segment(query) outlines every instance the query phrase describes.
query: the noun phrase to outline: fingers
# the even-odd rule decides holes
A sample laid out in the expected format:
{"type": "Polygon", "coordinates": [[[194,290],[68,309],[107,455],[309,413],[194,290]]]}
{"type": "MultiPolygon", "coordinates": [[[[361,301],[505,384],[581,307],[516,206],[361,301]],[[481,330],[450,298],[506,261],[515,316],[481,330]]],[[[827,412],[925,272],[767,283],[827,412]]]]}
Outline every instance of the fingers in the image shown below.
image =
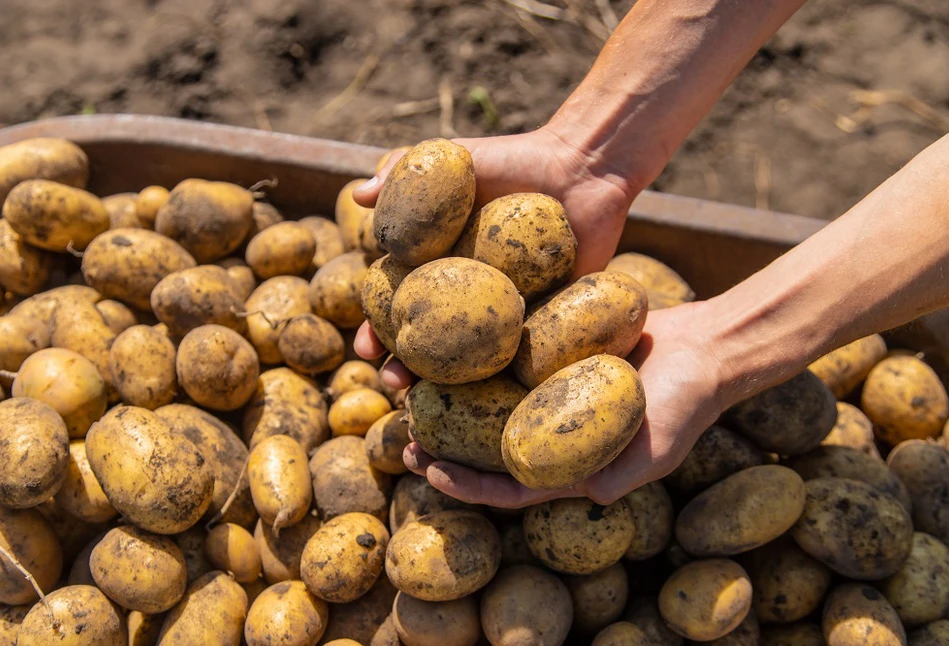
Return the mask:
{"type": "Polygon", "coordinates": [[[409,371],[397,358],[393,357],[386,361],[380,371],[380,376],[383,382],[388,386],[396,390],[407,388],[415,383],[417,377],[409,371]]]}
{"type": "Polygon", "coordinates": [[[390,171],[401,157],[405,154],[404,150],[397,149],[392,151],[383,167],[377,171],[373,177],[353,191],[353,199],[360,205],[367,208],[373,208],[375,205],[381,190],[390,171]]]}
{"type": "Polygon", "coordinates": [[[574,279],[579,278],[590,273],[602,271],[615,253],[625,224],[625,218],[618,217],[613,213],[592,214],[587,211],[578,212],[568,209],[568,213],[581,213],[582,217],[571,218],[571,225],[578,242],[574,279]]]}
{"type": "Polygon", "coordinates": [[[353,347],[357,355],[366,360],[371,360],[376,359],[382,356],[386,353],[386,349],[371,328],[367,320],[365,321],[358,330],[353,343],[353,347]]]}
{"type": "Polygon", "coordinates": [[[418,475],[425,477],[427,468],[436,461],[435,458],[428,454],[416,442],[412,442],[407,445],[403,451],[403,462],[409,470],[418,475]]]}
{"type": "Polygon", "coordinates": [[[579,494],[571,490],[557,490],[553,491],[531,490],[523,486],[510,476],[505,474],[480,472],[458,464],[442,461],[435,461],[428,466],[425,473],[431,485],[449,496],[471,504],[480,504],[503,508],[515,509],[557,498],[578,496],[579,494]]]}

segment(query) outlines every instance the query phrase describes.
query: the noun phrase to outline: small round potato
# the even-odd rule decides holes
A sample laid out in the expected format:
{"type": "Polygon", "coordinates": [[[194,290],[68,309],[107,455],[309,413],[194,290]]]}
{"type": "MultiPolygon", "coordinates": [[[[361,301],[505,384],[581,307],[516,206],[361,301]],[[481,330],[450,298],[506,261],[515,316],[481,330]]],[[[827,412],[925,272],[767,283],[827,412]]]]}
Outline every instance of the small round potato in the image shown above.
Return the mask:
{"type": "Polygon", "coordinates": [[[897,573],[882,582],[881,590],[893,606],[904,626],[916,626],[935,621],[945,616],[949,606],[949,548],[942,542],[928,534],[915,532],[913,536],[912,548],[908,558],[897,573]]]}
{"type": "Polygon", "coordinates": [[[342,514],[357,511],[371,514],[385,523],[388,519],[389,497],[392,490],[392,480],[390,475],[379,471],[370,465],[366,454],[364,438],[356,436],[341,436],[327,441],[316,449],[309,462],[309,472],[312,479],[313,495],[320,518],[326,521],[342,514]]]}
{"type": "Polygon", "coordinates": [[[347,392],[340,396],[330,407],[328,415],[328,421],[334,436],[353,435],[364,437],[372,424],[391,411],[391,404],[385,396],[373,389],[363,388],[347,392]]]}
{"type": "Polygon", "coordinates": [[[299,219],[299,223],[307,227],[314,239],[316,244],[315,253],[306,274],[311,275],[330,260],[344,253],[343,241],[340,234],[340,230],[336,223],[329,219],[317,216],[310,216],[299,219]]]}
{"type": "Polygon", "coordinates": [[[454,510],[468,510],[475,511],[476,507],[453,498],[435,488],[424,478],[412,473],[406,473],[396,482],[392,495],[392,500],[389,515],[389,526],[393,535],[403,526],[416,520],[422,516],[441,511],[454,510]]]}
{"type": "Polygon", "coordinates": [[[400,646],[391,615],[397,591],[385,576],[380,576],[377,582],[369,592],[352,602],[345,604],[333,604],[330,611],[331,619],[323,638],[323,645],[327,646],[335,642],[342,645],[365,644],[383,646],[400,646]]]}
{"type": "Polygon", "coordinates": [[[283,361],[278,345],[281,332],[289,321],[296,316],[312,312],[308,296],[308,284],[303,278],[292,276],[279,276],[267,280],[260,284],[245,302],[248,330],[248,337],[256,350],[261,362],[265,364],[278,364],[283,361]]]}
{"type": "Polygon", "coordinates": [[[875,438],[872,423],[859,408],[846,402],[837,402],[837,420],[834,427],[820,444],[827,446],[848,446],[859,450],[879,460],[880,454],[874,442],[875,438]]]}
{"type": "Polygon", "coordinates": [[[174,606],[184,595],[187,584],[186,564],[182,552],[171,538],[152,534],[131,526],[120,526],[109,531],[91,552],[89,564],[92,576],[97,586],[111,599],[124,608],[150,614],[162,613],[174,606]]]}
{"type": "Polygon", "coordinates": [[[301,578],[312,593],[330,603],[347,603],[355,600],[368,592],[382,573],[385,561],[386,548],[389,542],[389,532],[378,518],[362,512],[351,512],[336,517],[326,522],[309,540],[303,552],[300,567],[301,578]]]}
{"type": "Polygon", "coordinates": [[[526,510],[523,521],[526,540],[531,552],[548,567],[556,571],[568,574],[590,574],[608,567],[621,559],[629,547],[634,534],[632,517],[624,501],[620,500],[606,507],[585,498],[565,498],[533,505],[526,510]]]}
{"type": "Polygon", "coordinates": [[[477,601],[473,595],[452,601],[438,602],[424,601],[399,592],[394,603],[392,616],[397,633],[403,643],[415,646],[476,646],[482,634],[477,601]]]}
{"type": "Polygon", "coordinates": [[[861,395],[861,407],[873,424],[876,435],[882,441],[890,445],[895,445],[905,440],[937,437],[949,418],[949,397],[936,372],[916,356],[893,356],[878,363],[867,376],[861,395]]]}
{"type": "Polygon", "coordinates": [[[51,276],[54,261],[50,253],[27,244],[6,219],[0,219],[0,287],[21,296],[31,296],[41,291],[51,276]]]}
{"type": "Polygon", "coordinates": [[[315,382],[287,368],[275,368],[260,375],[253,394],[244,411],[242,432],[244,441],[252,449],[263,440],[274,435],[286,435],[296,440],[308,456],[330,436],[326,404],[319,388],[315,382]]]}
{"type": "Polygon", "coordinates": [[[135,204],[136,193],[119,193],[102,198],[101,201],[103,206],[109,214],[110,225],[110,229],[123,228],[149,228],[140,219],[136,211],[135,204]]]}
{"type": "Polygon", "coordinates": [[[134,203],[136,213],[142,225],[148,228],[154,228],[156,218],[159,210],[168,200],[170,196],[170,192],[165,188],[160,186],[152,185],[143,189],[136,195],[134,203]]]}
{"type": "Polygon", "coordinates": [[[205,550],[209,561],[214,568],[231,573],[238,583],[250,583],[258,579],[261,573],[261,558],[257,544],[251,534],[244,528],[231,523],[225,523],[216,526],[209,531],[205,543],[205,550]]]}
{"type": "Polygon", "coordinates": [[[277,583],[264,590],[253,602],[248,612],[244,630],[244,636],[248,646],[315,646],[325,632],[329,618],[329,608],[325,602],[311,594],[302,581],[295,580],[277,583]]]}
{"type": "Polygon", "coordinates": [[[157,646],[173,646],[191,644],[213,644],[223,646],[239,646],[242,635],[248,608],[247,595],[241,586],[225,573],[218,571],[211,571],[191,583],[181,601],[166,615],[157,646]]]}
{"type": "Polygon", "coordinates": [[[233,279],[228,270],[216,265],[202,265],[176,271],[166,276],[154,287],[150,297],[151,307],[159,321],[166,324],[174,337],[183,337],[194,328],[208,324],[222,325],[242,334],[247,330],[247,323],[244,317],[244,296],[239,284],[233,279]]]}
{"type": "Polygon", "coordinates": [[[44,646],[52,644],[64,646],[82,646],[94,644],[98,646],[128,646],[128,635],[126,623],[119,609],[97,587],[86,585],[71,585],[59,589],[47,595],[45,602],[34,605],[21,624],[17,642],[18,646],[44,646]]]}
{"type": "Polygon", "coordinates": [[[255,506],[263,521],[273,529],[274,534],[278,536],[281,529],[298,523],[306,516],[312,501],[312,493],[306,455],[298,442],[287,435],[274,435],[263,440],[251,450],[248,460],[248,471],[251,492],[255,506]]]}
{"type": "Polygon", "coordinates": [[[574,630],[587,635],[595,634],[619,618],[625,610],[628,598],[628,576],[622,564],[618,563],[598,572],[582,576],[572,575],[564,577],[564,581],[570,593],[573,602],[574,630]]]}
{"type": "Polygon", "coordinates": [[[343,249],[348,252],[360,248],[360,225],[372,210],[361,206],[353,200],[353,190],[369,180],[360,177],[344,185],[337,197],[334,214],[338,230],[338,234],[342,242],[343,249]]]}
{"type": "Polygon", "coordinates": [[[834,350],[818,359],[809,366],[809,370],[828,386],[837,399],[844,399],[865,379],[875,365],[886,357],[887,351],[886,343],[880,335],[876,334],[857,340],[834,350]]]}
{"type": "Polygon", "coordinates": [[[330,376],[326,390],[331,399],[335,401],[346,392],[360,388],[368,388],[382,392],[382,386],[378,371],[374,366],[364,361],[352,360],[344,363],[330,376]]]}
{"type": "Polygon", "coordinates": [[[568,589],[560,579],[551,573],[540,568],[524,565],[505,568],[488,584],[481,596],[481,624],[488,641],[495,646],[519,646],[523,644],[542,646],[557,646],[566,642],[573,620],[573,603],[568,589]]]}
{"type": "Polygon", "coordinates": [[[392,353],[396,350],[396,331],[392,319],[392,304],[395,293],[399,286],[414,268],[401,262],[390,255],[386,255],[372,263],[366,273],[361,290],[361,302],[364,315],[371,325],[375,334],[386,348],[392,353]]]}
{"type": "Polygon", "coordinates": [[[634,531],[633,539],[624,556],[627,560],[641,561],[652,557],[664,551],[674,536],[675,512],[670,498],[661,481],[652,481],[625,495],[624,500],[632,516],[634,531]]]}
{"type": "Polygon", "coordinates": [[[259,362],[254,349],[249,342],[231,329],[218,325],[205,325],[194,329],[185,336],[178,348],[176,359],[176,369],[178,382],[191,399],[204,407],[220,411],[236,410],[248,402],[253,395],[259,373],[259,362]]]}
{"type": "Polygon", "coordinates": [[[492,579],[499,568],[501,547],[499,535],[493,524],[482,515],[469,511],[454,510],[433,513],[406,524],[392,537],[386,555],[386,573],[393,584],[401,591],[424,601],[447,601],[459,599],[480,589],[492,579]]]}
{"type": "Polygon", "coordinates": [[[96,309],[98,310],[104,322],[114,334],[118,335],[122,332],[138,323],[136,314],[128,307],[119,301],[113,300],[102,300],[95,304],[96,309]]]}
{"type": "Polygon", "coordinates": [[[916,630],[909,634],[908,639],[909,646],[943,646],[949,642],[949,620],[945,619],[940,619],[916,630]]]}
{"type": "Polygon", "coordinates": [[[281,275],[300,275],[306,272],[312,261],[316,248],[316,244],[310,229],[304,225],[294,221],[278,222],[262,230],[251,238],[247,246],[245,257],[247,263],[260,279],[264,280],[281,275]]]}
{"type": "Polygon", "coordinates": [[[405,410],[395,410],[381,417],[371,425],[365,436],[365,448],[370,465],[383,472],[395,475],[399,475],[407,471],[402,456],[403,451],[410,441],[408,421],[405,410]]]}
{"type": "Polygon", "coordinates": [[[118,335],[110,348],[109,362],[114,385],[124,403],[152,410],[171,403],[177,394],[178,386],[176,368],[176,347],[168,337],[148,325],[135,325],[118,335]]]}
{"type": "Polygon", "coordinates": [[[259,520],[255,529],[254,536],[260,554],[264,579],[270,584],[300,578],[300,564],[304,548],[309,540],[321,526],[320,520],[314,514],[307,514],[300,522],[290,527],[283,528],[276,536],[271,527],[259,520]]]}
{"type": "Polygon", "coordinates": [[[69,459],[67,464],[65,478],[61,487],[55,496],[56,505],[67,513],[85,522],[92,523],[106,522],[117,516],[117,511],[108,500],[98,481],[92,471],[86,453],[85,442],[80,439],[69,443],[69,459]]]}
{"type": "MultiPolygon", "coordinates": [[[[30,572],[40,589],[50,591],[59,579],[63,566],[63,556],[59,541],[53,529],[40,513],[33,509],[16,510],[0,507],[0,546],[14,557],[24,569],[30,572]]],[[[15,605],[35,602],[38,598],[34,588],[18,569],[4,556],[0,554],[0,604],[15,605]]]]}
{"type": "Polygon", "coordinates": [[[803,619],[819,609],[831,584],[831,572],[827,567],[807,554],[791,540],[783,538],[753,550],[743,557],[742,563],[750,578],[754,592],[753,608],[758,620],[767,623],[786,623],[803,619]]]}
{"type": "Polygon", "coordinates": [[[736,562],[726,559],[706,559],[692,562],[676,570],[663,585],[659,598],[659,610],[671,629],[678,634],[695,641],[710,641],[724,636],[737,628],[748,615],[752,602],[752,586],[747,574],[736,562]]]}
{"type": "Polygon", "coordinates": [[[5,200],[11,189],[23,181],[33,179],[46,179],[77,188],[85,188],[89,178],[89,159],[80,147],[64,139],[41,137],[27,139],[0,147],[0,202],[5,200]]]}
{"type": "Polygon", "coordinates": [[[712,425],[699,438],[686,457],[674,471],[663,480],[669,488],[687,495],[695,495],[736,472],[764,464],[764,454],[744,437],[719,425],[712,425]]]}
{"type": "Polygon", "coordinates": [[[84,250],[96,236],[108,230],[110,225],[109,214],[97,197],[81,189],[42,179],[28,179],[12,188],[3,203],[2,216],[27,244],[47,250],[62,253],[69,249],[84,250]]]}
{"type": "Polygon", "coordinates": [[[52,407],[40,401],[24,397],[16,397],[0,402],[0,463],[3,467],[0,471],[0,505],[15,509],[23,509],[36,506],[53,496],[60,488],[65,480],[69,454],[69,435],[66,427],[59,415],[52,407]]]}
{"type": "Polygon", "coordinates": [[[825,604],[823,619],[823,633],[827,646],[848,646],[859,644],[866,646],[904,646],[907,642],[905,630],[895,610],[878,590],[868,585],[852,583],[838,585],[830,594],[825,604]]]}
{"type": "Polygon", "coordinates": [[[332,259],[317,271],[309,285],[309,301],[315,314],[344,329],[355,329],[365,320],[361,304],[361,295],[364,281],[370,261],[362,251],[352,251],[332,259]]]}
{"type": "Polygon", "coordinates": [[[630,252],[617,255],[609,261],[606,270],[623,272],[637,280],[648,292],[650,310],[657,309],[654,305],[654,301],[669,301],[666,306],[670,306],[693,301],[695,297],[695,293],[682,277],[668,266],[654,258],[638,253],[630,252]]]}
{"type": "Polygon", "coordinates": [[[343,363],[345,356],[344,340],[336,327],[326,320],[310,313],[294,316],[281,331],[278,341],[278,348],[284,361],[288,366],[301,373],[311,375],[327,372],[335,369],[343,363]]]}
{"type": "Polygon", "coordinates": [[[812,623],[795,623],[793,624],[767,626],[761,630],[761,646],[827,646],[820,626],[812,623]]]}

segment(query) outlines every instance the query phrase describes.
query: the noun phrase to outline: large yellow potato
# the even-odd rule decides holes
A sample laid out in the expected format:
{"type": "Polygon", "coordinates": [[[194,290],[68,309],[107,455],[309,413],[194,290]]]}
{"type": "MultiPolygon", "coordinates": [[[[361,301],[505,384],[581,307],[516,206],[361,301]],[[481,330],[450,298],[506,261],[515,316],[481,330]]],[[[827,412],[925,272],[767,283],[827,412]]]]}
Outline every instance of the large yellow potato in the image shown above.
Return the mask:
{"type": "Polygon", "coordinates": [[[45,646],[54,644],[64,646],[84,646],[94,644],[98,646],[128,646],[128,635],[126,623],[119,609],[96,587],[85,585],[72,585],[58,589],[45,597],[49,607],[42,603],[36,604],[22,622],[17,642],[17,646],[45,646]]]}
{"type": "Polygon", "coordinates": [[[402,455],[405,448],[411,441],[407,416],[405,410],[394,410],[375,421],[370,427],[365,436],[365,448],[370,465],[383,472],[396,475],[404,474],[407,470],[402,455]]]}
{"type": "MultiPolygon", "coordinates": [[[[63,556],[59,541],[51,526],[38,511],[33,509],[17,510],[0,507],[0,546],[14,557],[24,569],[31,573],[41,590],[50,591],[59,579],[63,566],[63,556]]],[[[35,590],[19,570],[4,556],[0,554],[0,604],[14,605],[32,603],[38,599],[35,590]]]]}
{"type": "Polygon", "coordinates": [[[263,521],[272,528],[277,536],[282,528],[291,526],[301,521],[309,510],[312,499],[312,491],[306,455],[298,442],[287,435],[274,435],[263,440],[251,450],[248,460],[248,475],[254,504],[263,521]]]}
{"type": "Polygon", "coordinates": [[[80,189],[85,188],[89,178],[89,164],[87,155],[76,145],[64,139],[42,137],[27,139],[0,147],[0,202],[4,201],[11,190],[21,182],[32,179],[44,179],[80,189]]]}
{"type": "Polygon", "coordinates": [[[328,439],[330,435],[326,404],[317,383],[287,368],[275,368],[260,375],[253,394],[248,402],[243,415],[243,439],[251,449],[263,440],[274,435],[286,435],[298,441],[306,454],[310,455],[314,449],[328,439]]]}
{"type": "Polygon", "coordinates": [[[449,258],[429,263],[413,271],[399,285],[392,300],[392,320],[396,335],[396,354],[411,371],[423,378],[437,383],[457,384],[486,379],[506,367],[516,352],[523,321],[524,303],[511,280],[494,268],[470,259],[449,258]]]}
{"type": "Polygon", "coordinates": [[[622,272],[634,278],[648,291],[650,309],[660,309],[654,306],[654,302],[662,301],[665,307],[693,301],[695,297],[695,293],[682,277],[668,266],[653,258],[640,253],[629,252],[615,256],[607,265],[607,270],[622,272]]]}
{"type": "Polygon", "coordinates": [[[925,363],[914,356],[893,356],[880,362],[869,372],[861,394],[861,407],[873,424],[876,435],[883,442],[892,445],[911,439],[924,439],[938,436],[949,418],[949,397],[937,374],[925,363]]]}
{"type": "Polygon", "coordinates": [[[353,251],[341,255],[329,261],[315,273],[309,285],[309,301],[315,314],[344,329],[358,328],[364,319],[360,298],[366,274],[371,261],[362,251],[353,251]]]}
{"type": "Polygon", "coordinates": [[[879,451],[876,446],[872,423],[859,408],[846,402],[837,401],[837,419],[834,427],[823,440],[821,444],[827,446],[845,446],[855,448],[875,458],[880,459],[879,451]]]}
{"type": "Polygon", "coordinates": [[[15,231],[7,220],[0,218],[0,287],[21,296],[31,296],[41,291],[51,276],[53,265],[53,257],[47,251],[28,245],[20,235],[15,231]]]}
{"type": "Polygon", "coordinates": [[[573,604],[568,589],[560,579],[548,571],[527,565],[520,565],[503,569],[485,589],[481,598],[481,617],[482,627],[489,642],[497,646],[517,646],[524,644],[543,646],[558,646],[566,641],[573,619],[573,604]]]}
{"type": "Polygon", "coordinates": [[[672,502],[662,482],[657,480],[646,484],[624,496],[624,500],[631,514],[634,528],[633,539],[624,556],[627,560],[638,561],[650,558],[662,552],[672,540],[674,531],[675,513],[672,502]]]}
{"type": "Polygon", "coordinates": [[[209,561],[214,568],[231,573],[239,583],[252,583],[260,577],[262,565],[258,546],[253,537],[247,530],[240,526],[232,523],[223,523],[216,526],[209,531],[205,543],[205,550],[209,561]]]}
{"type": "Polygon", "coordinates": [[[414,268],[401,262],[391,255],[386,255],[372,263],[366,272],[361,289],[361,306],[364,314],[382,344],[391,352],[395,352],[397,331],[392,320],[392,304],[395,293],[399,286],[414,268]]]}
{"type": "Polygon", "coordinates": [[[329,609],[326,603],[309,592],[302,581],[286,581],[275,584],[264,590],[253,602],[248,612],[244,630],[244,636],[248,646],[315,646],[325,632],[329,618],[329,609]]]}
{"type": "Polygon", "coordinates": [[[333,604],[330,609],[331,618],[321,643],[326,646],[337,640],[351,646],[350,642],[357,644],[367,644],[371,646],[399,646],[399,641],[391,616],[394,601],[397,591],[385,576],[381,576],[369,592],[353,602],[345,604],[333,604]]]}
{"type": "Polygon", "coordinates": [[[822,626],[827,646],[849,646],[857,644],[864,646],[905,646],[907,642],[905,630],[896,612],[883,595],[876,589],[866,584],[844,583],[832,590],[825,604],[822,626]]]}
{"type": "Polygon", "coordinates": [[[582,634],[593,635],[618,619],[626,608],[629,588],[627,573],[621,562],[607,568],[587,575],[571,575],[563,577],[573,602],[573,629],[582,634]]]}
{"type": "Polygon", "coordinates": [[[260,555],[264,579],[270,584],[300,578],[300,565],[303,551],[308,541],[321,526],[320,519],[313,514],[307,514],[300,522],[290,527],[283,528],[278,535],[274,534],[272,528],[262,521],[258,521],[255,529],[254,536],[260,555]]]}
{"type": "Polygon", "coordinates": [[[209,464],[190,440],[171,431],[168,425],[152,412],[142,408],[123,406],[111,410],[91,428],[86,438],[86,450],[91,468],[113,506],[132,523],[145,530],[161,534],[175,534],[188,528],[198,521],[210,505],[214,482],[209,464]]]}
{"type": "Polygon", "coordinates": [[[282,356],[278,346],[280,334],[291,319],[298,315],[311,313],[307,282],[302,278],[294,276],[279,276],[267,280],[260,284],[246,300],[244,308],[247,315],[248,337],[257,352],[261,362],[265,364],[278,364],[282,362],[282,356]]]}
{"type": "Polygon", "coordinates": [[[191,583],[181,601],[169,612],[164,621],[157,646],[192,646],[198,644],[213,644],[221,646],[239,646],[241,639],[248,608],[247,596],[242,587],[225,573],[218,571],[211,571],[191,583]]]}
{"type": "Polygon", "coordinates": [[[832,575],[828,568],[805,552],[792,541],[786,538],[782,538],[747,553],[742,559],[742,563],[748,574],[754,590],[754,613],[760,621],[768,623],[787,623],[805,618],[820,608],[824,598],[831,585],[832,575]]]}
{"type": "Polygon", "coordinates": [[[385,526],[377,517],[361,512],[351,512],[330,519],[310,538],[303,551],[300,566],[300,574],[307,587],[314,595],[331,603],[346,603],[356,600],[371,589],[382,572],[385,562],[385,555],[390,536],[385,526]]]}
{"type": "Polygon", "coordinates": [[[722,637],[737,628],[749,613],[752,602],[752,587],[746,572],[736,562],[726,559],[705,559],[691,562],[675,571],[662,587],[659,598],[659,609],[670,628],[678,634],[696,641],[710,641],[722,637]]]}
{"type": "Polygon", "coordinates": [[[252,237],[248,243],[245,258],[247,263],[258,277],[263,280],[281,275],[302,275],[311,264],[316,250],[315,240],[309,228],[297,222],[287,221],[277,223],[261,231],[252,237]]]}
{"type": "Polygon", "coordinates": [[[225,411],[236,410],[248,402],[254,393],[260,368],[257,355],[250,343],[231,329],[218,325],[204,325],[194,329],[186,335],[179,345],[176,357],[176,369],[178,382],[182,389],[199,405],[214,410],[225,411]]]}
{"type": "Polygon", "coordinates": [[[352,435],[365,436],[372,424],[391,411],[391,404],[385,396],[375,390],[365,388],[349,391],[340,396],[330,407],[328,414],[328,420],[333,436],[352,435]]]}
{"type": "Polygon", "coordinates": [[[336,223],[329,219],[317,216],[310,216],[299,219],[299,223],[307,227],[315,241],[315,252],[306,274],[311,275],[330,260],[345,252],[339,228],[336,223]]]}
{"type": "Polygon", "coordinates": [[[707,488],[736,472],[764,464],[764,454],[744,437],[719,425],[712,425],[699,438],[680,465],[662,481],[671,489],[687,494],[694,494],[707,488]]]}
{"type": "Polygon", "coordinates": [[[433,602],[416,599],[400,591],[395,598],[392,616],[397,633],[402,642],[416,646],[476,646],[482,634],[477,601],[474,596],[467,596],[457,600],[441,602],[433,602]]]}
{"type": "Polygon", "coordinates": [[[859,339],[832,351],[809,365],[808,369],[827,385],[838,399],[844,399],[865,379],[875,365],[886,357],[887,351],[886,343],[880,335],[876,334],[859,339]]]}
{"type": "Polygon", "coordinates": [[[920,532],[913,533],[912,547],[909,556],[897,573],[882,582],[881,590],[896,611],[904,626],[916,626],[935,621],[945,616],[949,606],[949,547],[931,535],[920,532]]]}
{"type": "Polygon", "coordinates": [[[357,436],[341,436],[327,441],[316,449],[309,462],[309,469],[312,479],[313,495],[320,518],[326,521],[348,512],[363,512],[371,514],[385,523],[388,519],[389,497],[392,490],[392,480],[391,476],[372,467],[367,458],[364,439],[357,436]]]}
{"type": "Polygon", "coordinates": [[[476,510],[476,507],[453,498],[435,488],[424,478],[412,473],[407,473],[398,479],[393,490],[391,505],[389,512],[389,525],[391,533],[395,534],[404,525],[414,521],[421,517],[438,511],[455,510],[476,510]]]}
{"type": "Polygon", "coordinates": [[[24,397],[15,397],[0,402],[0,466],[0,505],[16,509],[33,507],[48,499],[57,492],[65,480],[69,454],[69,435],[66,427],[59,415],[52,407],[40,401],[24,397]]]}
{"type": "Polygon", "coordinates": [[[645,416],[646,402],[642,384],[635,369],[623,359],[604,354],[584,359],[557,372],[524,398],[508,419],[502,437],[502,457],[509,472],[522,484],[533,489],[556,489],[573,486],[605,467],[627,446],[639,429],[645,416]]]}
{"type": "Polygon", "coordinates": [[[281,331],[278,341],[278,348],[284,362],[294,370],[303,374],[313,375],[330,371],[340,366],[344,361],[346,350],[343,337],[332,323],[311,313],[294,316],[281,331]]]}
{"type": "Polygon", "coordinates": [[[48,180],[36,179],[22,182],[11,189],[3,203],[2,216],[27,244],[53,252],[65,252],[69,249],[84,250],[96,236],[108,230],[110,225],[109,214],[97,197],[83,190],[48,180]]]}
{"type": "Polygon", "coordinates": [[[96,523],[108,521],[117,516],[117,511],[108,500],[89,464],[84,441],[80,439],[69,443],[69,458],[63,483],[55,497],[56,505],[67,513],[85,522],[96,523]]]}
{"type": "Polygon", "coordinates": [[[943,446],[930,441],[916,440],[908,440],[897,445],[887,457],[887,466],[906,486],[912,501],[912,514],[915,530],[931,534],[943,542],[949,541],[949,514],[945,513],[949,506],[949,451],[943,446]]]}
{"type": "Polygon", "coordinates": [[[178,392],[176,365],[176,348],[168,336],[147,325],[135,325],[120,333],[115,339],[110,349],[109,364],[114,386],[124,403],[152,410],[171,403],[178,392]]]}
{"type": "Polygon", "coordinates": [[[242,334],[247,330],[247,323],[244,316],[244,296],[241,289],[225,268],[215,265],[202,265],[176,271],[166,276],[155,285],[150,297],[151,309],[159,320],[167,325],[171,333],[177,337],[183,337],[194,328],[208,324],[222,325],[242,334]]]}
{"type": "Polygon", "coordinates": [[[473,162],[469,153],[464,147],[443,139],[432,139],[421,142],[400,158],[391,170],[379,195],[374,214],[374,232],[380,246],[404,263],[414,266],[418,266],[446,255],[460,236],[471,213],[475,197],[475,179],[473,162]]]}

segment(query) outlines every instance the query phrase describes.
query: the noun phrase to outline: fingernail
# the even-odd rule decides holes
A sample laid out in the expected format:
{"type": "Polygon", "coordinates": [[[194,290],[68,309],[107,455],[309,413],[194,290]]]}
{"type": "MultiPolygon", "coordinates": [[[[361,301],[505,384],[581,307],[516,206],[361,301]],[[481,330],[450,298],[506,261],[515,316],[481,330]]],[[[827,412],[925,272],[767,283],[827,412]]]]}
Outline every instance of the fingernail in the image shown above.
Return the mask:
{"type": "Polygon", "coordinates": [[[359,186],[359,190],[369,190],[373,189],[378,185],[379,181],[378,176],[373,176],[371,179],[359,186]]]}

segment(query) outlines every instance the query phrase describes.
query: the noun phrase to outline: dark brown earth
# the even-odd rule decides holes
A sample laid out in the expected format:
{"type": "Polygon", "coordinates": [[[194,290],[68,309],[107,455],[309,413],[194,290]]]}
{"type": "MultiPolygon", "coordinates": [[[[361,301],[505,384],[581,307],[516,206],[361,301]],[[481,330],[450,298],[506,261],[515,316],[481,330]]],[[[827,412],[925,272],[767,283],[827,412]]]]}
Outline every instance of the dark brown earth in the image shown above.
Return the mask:
{"type": "MultiPolygon", "coordinates": [[[[551,4],[575,9],[560,21],[524,16],[504,0],[101,0],[91,3],[66,0],[5,0],[0,19],[0,123],[9,124],[45,117],[90,112],[130,112],[176,116],[382,145],[406,144],[437,134],[477,135],[523,131],[542,124],[584,75],[602,44],[604,21],[596,0],[547,0],[551,4]],[[437,98],[440,85],[453,100],[453,118],[443,121],[437,98]],[[497,112],[487,109],[469,99],[473,92],[486,93],[497,112]],[[356,92],[342,93],[359,76],[366,81],[356,92]]],[[[813,0],[760,52],[654,185],[660,190],[823,217],[839,215],[949,127],[949,4],[941,0],[813,0]],[[860,106],[854,90],[896,92],[885,105],[864,110],[863,118],[849,119],[860,106]]],[[[612,0],[612,7],[620,17],[632,0],[612,0]]]]}

